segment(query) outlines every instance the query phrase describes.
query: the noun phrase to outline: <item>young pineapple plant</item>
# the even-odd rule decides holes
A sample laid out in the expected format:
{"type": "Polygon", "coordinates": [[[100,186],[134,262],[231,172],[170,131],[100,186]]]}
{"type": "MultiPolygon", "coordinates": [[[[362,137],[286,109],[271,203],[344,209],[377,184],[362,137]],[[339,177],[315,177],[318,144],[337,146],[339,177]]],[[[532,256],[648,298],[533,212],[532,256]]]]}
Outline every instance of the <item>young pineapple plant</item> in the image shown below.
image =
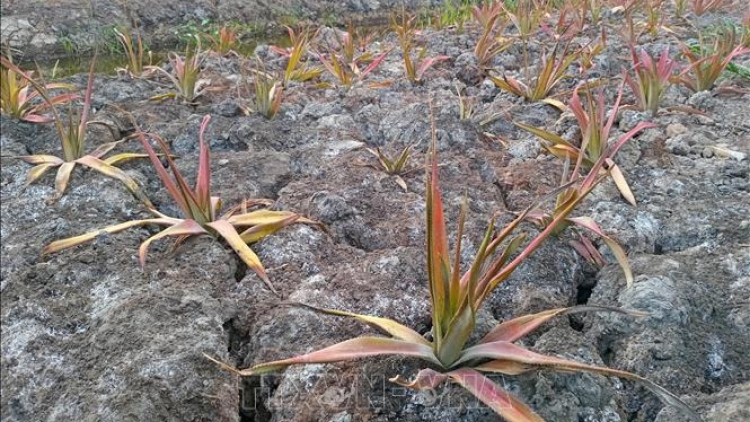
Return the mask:
{"type": "Polygon", "coordinates": [[[674,73],[678,67],[678,63],[669,57],[669,52],[666,48],[656,60],[643,49],[639,56],[634,47],[631,47],[631,55],[633,63],[633,67],[634,79],[629,72],[625,72],[625,81],[631,89],[636,98],[636,106],[642,111],[649,111],[655,116],[658,111],[661,100],[664,93],[669,86],[674,73]]]}
{"type": "Polygon", "coordinates": [[[151,100],[159,101],[168,98],[182,98],[187,104],[195,104],[196,100],[206,92],[206,88],[210,85],[210,80],[205,78],[201,78],[201,70],[206,53],[201,50],[200,38],[196,36],[196,43],[194,47],[188,46],[184,58],[173,52],[169,54],[171,64],[174,74],[170,73],[158,66],[147,66],[146,69],[157,71],[168,77],[176,91],[151,97],[151,100]]]}
{"type": "MultiPolygon", "coordinates": [[[[395,157],[391,158],[378,148],[373,149],[369,148],[366,148],[367,151],[378,159],[380,167],[385,173],[394,177],[397,184],[406,192],[408,189],[405,181],[402,177],[417,170],[418,168],[408,169],[408,163],[413,147],[411,144],[405,148],[395,157]]],[[[369,166],[378,169],[378,167],[373,165],[369,166]]]]}
{"type": "Polygon", "coordinates": [[[268,119],[272,119],[277,115],[281,108],[284,92],[283,84],[272,75],[262,70],[255,70],[254,74],[255,106],[254,111],[263,115],[268,119]]]}
{"type": "MultiPolygon", "coordinates": [[[[122,47],[127,60],[127,64],[125,68],[121,68],[115,69],[119,72],[123,72],[135,78],[143,76],[144,70],[144,55],[145,51],[141,35],[138,34],[134,37],[128,29],[124,29],[121,31],[115,29],[115,34],[122,47]],[[135,37],[135,43],[132,41],[135,37]]],[[[151,61],[151,53],[149,50],[149,64],[151,61]]]]}
{"type": "Polygon", "coordinates": [[[138,253],[141,266],[144,267],[149,246],[155,241],[167,237],[177,237],[179,243],[192,236],[206,235],[224,239],[248,267],[252,269],[266,284],[271,290],[275,291],[259,258],[248,245],[256,242],[293,223],[303,223],[323,227],[318,223],[291,212],[270,210],[266,208],[272,202],[264,199],[253,199],[245,201],[221,215],[222,205],[220,198],[211,195],[210,180],[211,176],[209,147],[204,140],[204,134],[211,117],[207,115],[202,120],[199,135],[199,165],[195,186],[191,187],[178,169],[170,154],[165,141],[157,135],[137,132],[138,137],[152,162],[159,177],[170,195],[183,213],[182,218],[170,217],[150,206],[149,210],[155,217],[147,219],[130,221],[103,228],[75,237],[55,241],[43,248],[43,254],[50,254],[91,241],[103,232],[111,234],[117,233],[133,227],[154,225],[166,227],[165,229],[147,239],[141,244],[138,253]],[[163,152],[163,156],[172,172],[175,179],[170,178],[167,170],[149,142],[148,138],[155,140],[163,152]]]}
{"type": "MultiPolygon", "coordinates": [[[[567,77],[566,73],[571,64],[576,60],[579,54],[569,52],[569,44],[562,46],[558,43],[549,54],[543,54],[541,60],[541,71],[535,76],[532,77],[527,71],[524,78],[526,82],[505,75],[497,76],[489,76],[497,87],[503,90],[532,102],[538,101],[549,104],[564,110],[564,105],[558,100],[550,97],[552,90],[563,80],[567,77]]],[[[528,69],[527,65],[524,69],[528,69]]]]}
{"type": "MultiPolygon", "coordinates": [[[[36,83],[41,87],[41,92],[30,82],[33,76],[30,72],[25,75],[18,72],[16,66],[9,67],[3,62],[0,72],[0,112],[22,121],[37,123],[48,123],[53,121],[53,117],[44,114],[53,106],[68,103],[78,98],[77,94],[71,93],[52,95],[51,91],[57,89],[71,90],[72,85],[60,83],[36,83]],[[49,101],[36,102],[35,100],[41,97],[40,93],[43,91],[49,101]]],[[[12,57],[2,58],[12,65],[12,57]]]]}
{"type": "Polygon", "coordinates": [[[25,187],[36,181],[53,168],[58,168],[55,180],[55,193],[51,201],[59,199],[65,192],[73,171],[77,165],[87,167],[109,177],[123,182],[130,192],[146,204],[150,205],[149,201],[141,191],[136,181],[115,165],[123,161],[146,156],[145,154],[131,153],[124,153],[108,156],[106,155],[123,141],[110,142],[101,145],[89,153],[86,152],[86,138],[88,125],[95,123],[89,121],[94,80],[95,59],[92,61],[82,107],[74,108],[71,100],[75,97],[52,97],[47,90],[48,84],[38,82],[4,57],[0,57],[0,64],[22,78],[35,89],[52,115],[52,120],[62,147],[63,157],[43,154],[16,157],[34,166],[26,177],[25,187]],[[60,103],[68,103],[67,121],[65,124],[57,107],[60,103]]]}
{"type": "Polygon", "coordinates": [[[474,49],[474,53],[477,59],[479,71],[484,73],[489,69],[494,57],[507,49],[511,45],[510,41],[501,35],[505,27],[505,22],[500,20],[503,10],[502,3],[497,3],[484,3],[480,6],[475,6],[471,9],[472,15],[477,23],[481,26],[482,32],[478,40],[474,49]]]}
{"type": "Polygon", "coordinates": [[[732,64],[732,60],[738,56],[750,53],[750,47],[744,46],[735,28],[725,27],[713,36],[713,44],[709,45],[704,36],[700,36],[697,45],[682,45],[682,54],[691,64],[676,77],[677,81],[695,92],[711,90],[725,70],[732,64]]]}
{"type": "Polygon", "coordinates": [[[418,390],[433,389],[450,380],[462,386],[506,420],[516,422],[543,422],[542,418],[526,404],[482,373],[492,373],[512,376],[534,370],[545,369],[569,372],[586,372],[608,376],[614,376],[638,382],[669,404],[679,408],[695,422],[701,419],[680,400],[665,389],[638,375],[615,369],[590,365],[571,360],[536,353],[516,343],[554,317],[584,311],[611,311],[643,315],[634,312],[593,306],[554,309],[531,315],[525,315],[499,324],[474,345],[468,342],[477,325],[477,312],[487,298],[529,257],[588,194],[596,183],[592,183],[573,192],[550,225],[523,247],[526,235],[516,232],[527,213],[522,214],[507,226],[496,231],[492,220],[467,272],[460,274],[461,244],[467,207],[465,203],[459,216],[455,255],[449,253],[446,225],[438,177],[437,149],[433,140],[432,161],[427,171],[426,202],[426,237],[428,286],[432,313],[432,339],[427,339],[414,330],[391,319],[336,310],[307,307],[317,312],[354,319],[374,327],[388,335],[358,337],[309,353],[286,359],[258,364],[241,371],[208,357],[222,367],[240,376],[253,376],[281,371],[291,365],[328,363],[366,358],[389,356],[416,358],[425,362],[430,367],[420,370],[411,381],[398,374],[390,380],[407,388],[418,390]]]}
{"type": "Polygon", "coordinates": [[[330,59],[327,59],[324,54],[320,54],[318,58],[321,62],[326,70],[334,77],[341,86],[350,87],[356,83],[361,82],[373,71],[380,66],[390,51],[390,49],[373,58],[356,57],[350,62],[346,62],[345,56],[339,54],[333,51],[329,55],[330,59]],[[364,68],[359,67],[362,62],[368,63],[364,68]]]}
{"type": "Polygon", "coordinates": [[[319,53],[318,58],[330,75],[334,77],[341,86],[350,87],[355,83],[361,83],[365,77],[379,67],[392,49],[387,49],[376,55],[368,50],[368,46],[374,35],[364,33],[350,22],[346,32],[337,37],[337,45],[328,47],[326,53],[319,53]]]}
{"type": "Polygon", "coordinates": [[[397,34],[402,52],[405,73],[408,80],[413,84],[418,85],[423,83],[425,73],[436,64],[441,61],[448,60],[448,56],[442,55],[431,57],[427,57],[427,49],[423,47],[417,51],[416,57],[413,57],[413,51],[415,48],[415,41],[417,29],[415,23],[416,17],[409,17],[403,12],[400,24],[395,15],[392,18],[392,26],[397,34]]]}
{"type": "Polygon", "coordinates": [[[322,73],[322,69],[316,66],[312,66],[302,61],[310,48],[311,41],[315,38],[317,31],[312,31],[308,29],[304,29],[298,32],[290,27],[286,27],[291,44],[289,48],[284,48],[277,46],[269,47],[276,53],[287,57],[287,64],[284,71],[283,84],[286,88],[292,81],[299,82],[305,82],[313,79],[317,77],[322,73]]]}
{"type": "Polygon", "coordinates": [[[623,197],[632,205],[636,206],[636,200],[620,169],[613,160],[614,155],[622,145],[642,131],[657,126],[652,123],[646,122],[641,122],[620,137],[611,148],[608,144],[611,130],[620,107],[624,86],[623,82],[618,91],[618,95],[608,117],[605,102],[605,94],[601,88],[595,98],[589,90],[586,95],[588,107],[584,108],[579,94],[580,86],[576,87],[568,105],[578,124],[581,136],[581,142],[578,146],[556,134],[524,123],[514,122],[515,125],[535,135],[544,141],[543,146],[548,153],[559,158],[573,162],[580,162],[583,167],[588,169],[605,170],[610,174],[623,197]],[[597,167],[597,163],[604,158],[603,164],[597,167]]]}
{"type": "Polygon", "coordinates": [[[239,45],[239,41],[237,35],[237,30],[227,25],[223,25],[214,35],[208,34],[206,36],[211,44],[210,50],[215,53],[223,56],[231,54],[237,54],[235,51],[239,45]]]}

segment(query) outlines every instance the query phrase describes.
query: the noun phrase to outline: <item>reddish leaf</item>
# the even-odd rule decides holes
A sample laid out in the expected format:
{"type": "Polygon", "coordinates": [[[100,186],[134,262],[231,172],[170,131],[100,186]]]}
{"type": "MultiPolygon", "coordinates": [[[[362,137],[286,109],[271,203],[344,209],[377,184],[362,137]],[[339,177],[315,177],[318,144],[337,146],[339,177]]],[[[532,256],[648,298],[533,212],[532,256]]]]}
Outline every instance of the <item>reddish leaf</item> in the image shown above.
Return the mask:
{"type": "Polygon", "coordinates": [[[491,380],[474,369],[463,368],[446,373],[451,379],[465,388],[481,401],[501,416],[508,422],[544,422],[544,420],[525,404],[509,393],[499,387],[491,380]]]}
{"type": "Polygon", "coordinates": [[[210,197],[211,199],[210,182],[211,173],[210,168],[210,155],[209,148],[204,140],[204,133],[211,119],[211,115],[204,115],[199,132],[199,164],[195,189],[195,198],[199,207],[209,216],[210,220],[214,220],[215,216],[211,206],[210,197]]]}
{"type": "Polygon", "coordinates": [[[426,345],[398,340],[379,337],[360,337],[342,342],[317,351],[283,360],[260,364],[238,372],[242,376],[256,375],[279,371],[291,365],[298,364],[329,363],[377,356],[392,355],[416,357],[440,365],[430,347],[426,345]]]}
{"type": "Polygon", "coordinates": [[[486,335],[479,343],[489,343],[499,341],[514,342],[524,337],[552,318],[559,316],[585,312],[612,312],[621,313],[633,316],[645,316],[645,313],[611,307],[597,306],[575,306],[577,307],[559,308],[545,311],[535,314],[521,316],[502,323],[497,326],[486,335]]]}

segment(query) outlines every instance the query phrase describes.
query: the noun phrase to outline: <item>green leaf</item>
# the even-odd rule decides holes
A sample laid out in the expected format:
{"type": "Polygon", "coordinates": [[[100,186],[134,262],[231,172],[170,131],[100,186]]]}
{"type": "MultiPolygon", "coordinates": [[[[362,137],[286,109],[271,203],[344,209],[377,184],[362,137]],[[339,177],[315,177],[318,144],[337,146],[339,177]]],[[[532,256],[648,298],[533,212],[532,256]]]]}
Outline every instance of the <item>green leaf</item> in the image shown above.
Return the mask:
{"type": "Polygon", "coordinates": [[[475,314],[473,309],[466,301],[462,307],[448,325],[442,342],[436,351],[438,359],[442,362],[444,367],[449,367],[458,359],[462,352],[467,341],[473,332],[475,325],[475,314]]]}

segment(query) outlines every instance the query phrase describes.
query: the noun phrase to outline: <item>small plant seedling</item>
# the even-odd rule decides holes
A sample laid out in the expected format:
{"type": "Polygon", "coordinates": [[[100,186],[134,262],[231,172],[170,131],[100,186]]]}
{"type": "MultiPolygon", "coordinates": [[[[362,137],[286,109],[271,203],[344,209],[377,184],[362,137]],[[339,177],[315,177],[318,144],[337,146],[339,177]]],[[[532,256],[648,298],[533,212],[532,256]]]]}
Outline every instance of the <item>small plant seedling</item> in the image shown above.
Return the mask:
{"type": "Polygon", "coordinates": [[[223,368],[240,376],[253,376],[281,371],[291,365],[328,363],[374,357],[395,356],[421,359],[430,367],[420,370],[411,381],[398,374],[389,381],[414,390],[434,389],[449,380],[462,386],[506,420],[516,422],[544,422],[542,418],[527,405],[482,373],[493,373],[513,376],[533,370],[544,369],[568,372],[585,372],[628,379],[639,383],[654,393],[665,402],[678,408],[694,421],[700,421],[700,417],[672,393],[641,376],[624,371],[536,353],[516,343],[554,317],[583,311],[608,311],[636,315],[641,313],[613,308],[590,306],[555,309],[515,318],[499,324],[474,345],[467,344],[477,325],[477,312],[489,295],[529,257],[590,192],[601,178],[589,175],[592,182],[574,189],[559,213],[547,227],[524,246],[526,234],[516,232],[526,213],[496,232],[493,218],[467,272],[461,273],[461,244],[467,207],[465,202],[459,217],[455,255],[449,253],[446,225],[438,177],[437,150],[433,127],[432,161],[427,170],[426,203],[426,231],[427,273],[432,319],[432,340],[428,339],[410,328],[392,319],[301,305],[316,312],[354,319],[375,327],[388,336],[365,336],[350,339],[316,351],[286,359],[258,364],[247,369],[239,370],[206,356],[223,368]]]}
{"type": "Polygon", "coordinates": [[[186,102],[190,104],[194,104],[196,100],[206,92],[206,88],[210,83],[209,79],[200,78],[202,64],[205,58],[205,52],[201,51],[201,47],[200,38],[196,36],[196,44],[192,49],[190,45],[186,48],[185,59],[173,52],[169,54],[170,60],[174,73],[172,74],[158,66],[147,66],[146,69],[154,70],[159,72],[168,77],[176,90],[175,92],[154,96],[151,100],[159,101],[168,98],[180,97],[186,102]]]}
{"type": "MultiPolygon", "coordinates": [[[[30,72],[25,75],[3,64],[0,70],[0,112],[20,120],[35,123],[48,123],[53,121],[53,117],[44,114],[53,106],[68,103],[78,98],[77,94],[71,93],[52,95],[50,91],[57,89],[72,90],[73,86],[68,84],[58,83],[38,83],[49,100],[40,103],[35,101],[40,96],[40,92],[29,80],[34,77],[30,72]]],[[[4,60],[12,64],[11,56],[4,60]]]]}
{"type": "Polygon", "coordinates": [[[266,208],[272,201],[260,199],[248,200],[220,215],[222,206],[220,198],[211,195],[210,180],[210,159],[208,146],[204,139],[204,134],[211,117],[207,115],[203,119],[199,134],[199,166],[195,186],[191,187],[176,167],[165,141],[155,134],[136,133],[154,166],[159,177],[172,198],[177,203],[183,214],[182,218],[169,217],[150,206],[149,210],[155,218],[130,221],[107,227],[78,236],[52,242],[43,249],[43,254],[50,254],[91,241],[103,232],[114,234],[134,227],[152,225],[167,227],[143,242],[138,253],[141,266],[145,266],[146,257],[150,244],[159,239],[167,237],[177,237],[179,243],[192,236],[209,235],[215,238],[223,238],[242,260],[251,269],[276,293],[259,258],[248,245],[256,242],[293,223],[304,223],[322,228],[321,224],[303,217],[295,213],[284,211],[273,211],[266,208]],[[174,181],[169,175],[166,168],[149,142],[148,138],[155,140],[164,153],[164,157],[174,176],[174,181]]]}
{"type": "Polygon", "coordinates": [[[69,97],[62,101],[68,104],[68,119],[65,125],[57,108],[61,101],[55,101],[55,97],[50,96],[43,82],[38,82],[4,57],[0,57],[0,61],[4,67],[14,72],[28,82],[42,98],[47,107],[53,114],[53,120],[63,151],[63,158],[51,155],[37,155],[21,156],[17,158],[35,166],[30,171],[26,179],[25,187],[42,177],[49,169],[58,168],[55,183],[55,194],[51,201],[59,199],[65,192],[71,175],[76,165],[88,167],[106,176],[123,182],[130,191],[146,205],[151,203],[141,191],[136,181],[115,165],[123,161],[146,156],[138,153],[121,153],[105,158],[106,155],[123,141],[118,141],[102,144],[90,153],[86,153],[85,144],[88,125],[97,123],[89,121],[94,80],[95,57],[92,61],[82,107],[81,109],[74,109],[69,97]]]}
{"type": "Polygon", "coordinates": [[[698,45],[682,45],[683,55],[691,64],[674,79],[695,92],[706,91],[712,89],[721,75],[730,65],[735,57],[750,53],[750,47],[745,47],[738,38],[735,28],[725,28],[713,36],[713,45],[709,46],[704,36],[700,35],[698,45]]]}
{"type": "MultiPolygon", "coordinates": [[[[410,145],[405,148],[393,159],[389,158],[379,147],[374,149],[366,148],[368,152],[377,158],[382,170],[389,175],[394,176],[396,183],[406,192],[408,189],[405,181],[402,177],[419,169],[417,168],[407,169],[407,167],[413,146],[410,145]]],[[[377,168],[376,166],[370,164],[370,167],[377,168]]]]}
{"type": "Polygon", "coordinates": [[[418,52],[415,59],[412,52],[415,48],[415,39],[417,29],[415,23],[416,17],[409,17],[403,12],[400,24],[395,15],[392,18],[392,26],[397,34],[402,52],[404,67],[407,79],[413,84],[422,84],[425,72],[440,61],[449,60],[448,56],[442,55],[431,57],[426,57],[427,49],[423,47],[418,52]]]}
{"type": "MultiPolygon", "coordinates": [[[[620,106],[624,87],[624,81],[620,86],[617,99],[607,119],[604,92],[600,89],[595,99],[591,91],[586,94],[588,108],[584,108],[578,92],[581,86],[576,87],[569,103],[569,107],[577,120],[582,139],[580,147],[554,133],[522,123],[514,122],[515,125],[533,134],[545,141],[543,147],[552,155],[562,159],[574,162],[580,162],[583,167],[591,169],[597,168],[597,162],[604,156],[605,162],[598,168],[607,170],[611,175],[622,196],[632,205],[636,205],[635,198],[620,169],[613,161],[613,156],[619,148],[608,147],[608,139],[620,106]]],[[[633,128],[620,137],[615,145],[623,144],[645,129],[655,127],[654,123],[640,122],[633,128]]]]}
{"type": "Polygon", "coordinates": [[[482,32],[474,48],[474,53],[477,59],[477,65],[480,72],[485,73],[489,68],[491,63],[495,56],[506,50],[511,44],[509,39],[503,37],[502,33],[505,27],[505,23],[499,20],[503,11],[502,3],[498,2],[496,3],[484,3],[480,6],[475,6],[471,9],[473,17],[482,26],[482,32]]]}
{"type": "Polygon", "coordinates": [[[277,115],[280,110],[284,94],[284,90],[282,82],[277,80],[273,75],[261,70],[254,70],[254,82],[253,82],[255,93],[255,107],[254,111],[264,115],[267,119],[272,119],[277,115]]]}
{"type": "Polygon", "coordinates": [[[235,51],[239,44],[237,36],[237,30],[228,25],[224,25],[217,31],[215,35],[207,34],[206,35],[211,44],[211,51],[220,55],[237,54],[235,51]]]}
{"type": "Polygon", "coordinates": [[[660,104],[661,99],[664,93],[669,86],[674,73],[678,66],[677,62],[669,57],[669,52],[666,48],[657,60],[653,58],[645,51],[641,51],[640,55],[636,52],[634,47],[631,47],[631,55],[633,63],[633,71],[635,78],[631,77],[630,72],[625,72],[625,80],[635,95],[637,107],[642,111],[650,111],[652,115],[656,115],[660,104]]]}
{"type": "MultiPolygon", "coordinates": [[[[127,64],[125,68],[116,69],[119,72],[124,72],[128,74],[132,77],[141,77],[144,72],[144,52],[145,52],[141,35],[137,34],[135,37],[135,46],[133,42],[133,37],[130,31],[127,29],[120,31],[116,29],[114,31],[121,45],[127,60],[127,64]]],[[[149,50],[149,66],[151,62],[151,53],[149,50]]]]}
{"type": "Polygon", "coordinates": [[[564,109],[564,105],[559,100],[549,97],[551,90],[567,77],[566,71],[575,60],[579,54],[569,52],[569,44],[563,47],[558,43],[550,53],[542,55],[542,65],[541,72],[532,79],[530,75],[526,75],[526,83],[514,78],[504,75],[500,77],[494,76],[489,76],[498,88],[524,98],[529,101],[540,101],[554,106],[560,109],[564,109]]]}
{"type": "Polygon", "coordinates": [[[304,82],[311,80],[317,77],[322,73],[322,68],[315,66],[310,66],[309,64],[302,62],[310,47],[311,42],[315,37],[318,31],[312,31],[308,29],[304,29],[298,32],[291,27],[286,26],[291,43],[291,47],[285,48],[271,45],[271,49],[278,54],[285,56],[288,59],[283,78],[283,86],[288,86],[291,81],[304,82]]]}

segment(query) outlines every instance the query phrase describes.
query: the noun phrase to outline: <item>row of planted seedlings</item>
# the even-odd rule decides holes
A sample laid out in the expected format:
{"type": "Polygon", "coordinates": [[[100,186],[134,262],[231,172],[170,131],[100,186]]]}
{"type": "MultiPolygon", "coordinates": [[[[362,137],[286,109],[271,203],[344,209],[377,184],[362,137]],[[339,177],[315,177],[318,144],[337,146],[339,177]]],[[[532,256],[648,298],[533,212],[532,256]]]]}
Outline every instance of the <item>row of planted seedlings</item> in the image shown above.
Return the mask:
{"type": "MultiPolygon", "coordinates": [[[[518,0],[510,4],[488,1],[476,6],[465,6],[472,18],[471,27],[477,34],[474,52],[478,76],[488,76],[498,88],[529,101],[543,101],[565,110],[565,105],[553,90],[570,76],[570,67],[575,63],[579,73],[584,76],[595,66],[596,57],[607,49],[611,23],[602,22],[601,9],[606,3],[595,0],[566,1],[557,9],[551,0],[518,0]],[[493,68],[496,56],[521,44],[522,76],[514,77],[493,68]],[[535,42],[540,35],[553,42],[535,42]],[[583,36],[590,41],[574,43],[583,36]]],[[[349,87],[361,83],[381,65],[393,50],[399,49],[405,78],[414,84],[422,84],[427,71],[438,63],[451,58],[444,55],[429,56],[425,47],[420,45],[420,31],[416,16],[392,16],[391,30],[397,35],[398,44],[391,46],[376,41],[384,36],[382,32],[358,27],[350,22],[346,32],[334,31],[334,41],[319,39],[317,30],[288,28],[290,46],[286,47],[272,46],[270,50],[286,59],[284,68],[267,66],[257,57],[243,62],[248,77],[240,79],[241,83],[252,79],[254,102],[242,108],[247,112],[257,112],[273,119],[281,108],[285,90],[293,83],[310,83],[319,87],[349,87]]],[[[662,94],[670,83],[678,83],[695,92],[713,89],[725,69],[750,78],[750,70],[731,61],[738,56],[747,53],[750,46],[750,7],[745,14],[741,28],[726,25],[697,33],[697,41],[679,44],[681,61],[665,50],[656,56],[636,46],[643,34],[673,34],[663,18],[652,21],[647,14],[665,7],[660,3],[657,7],[644,0],[616,0],[614,9],[624,16],[623,23],[615,32],[629,44],[632,59],[624,76],[635,98],[634,107],[656,113],[662,94]]],[[[170,71],[146,63],[147,54],[140,36],[133,37],[129,31],[117,32],[127,64],[122,70],[133,77],[144,77],[159,73],[171,82],[174,91],[152,97],[154,101],[177,97],[188,103],[194,103],[210,89],[211,80],[201,73],[207,55],[238,55],[234,50],[238,45],[237,32],[226,26],[213,35],[195,36],[195,42],[188,45],[184,55],[169,53],[170,71]],[[213,49],[203,51],[201,39],[209,39],[213,49]]],[[[33,121],[36,109],[27,97],[9,95],[15,91],[21,92],[23,82],[4,68],[3,84],[9,86],[3,99],[3,111],[25,120],[33,121]]],[[[472,113],[471,100],[458,94],[462,117],[468,117],[472,113]]],[[[368,84],[372,87],[389,86],[393,81],[381,79],[368,84]]],[[[237,93],[250,91],[247,83],[237,87],[237,93]]],[[[462,14],[453,17],[458,22],[462,14]]]]}
{"type": "MultiPolygon", "coordinates": [[[[607,311],[641,315],[633,311],[589,306],[551,310],[502,322],[475,345],[466,344],[476,325],[476,312],[488,296],[549,237],[574,228],[571,244],[581,255],[600,266],[604,260],[584,231],[599,235],[615,254],[629,286],[633,280],[624,250],[590,218],[571,215],[583,199],[603,180],[610,176],[626,200],[635,206],[635,199],[614,157],[621,147],[640,132],[656,125],[641,122],[613,142],[608,142],[627,85],[634,92],[637,107],[655,112],[667,84],[682,81],[693,90],[710,89],[734,57],[747,52],[747,35],[730,31],[717,35],[712,48],[684,48],[683,55],[691,62],[688,52],[702,56],[677,73],[678,64],[665,53],[656,59],[632,45],[633,69],[624,75],[608,115],[606,104],[606,82],[585,80],[571,91],[567,102],[551,96],[553,90],[566,76],[573,61],[585,72],[597,48],[590,45],[572,49],[570,30],[552,32],[555,43],[543,56],[539,74],[516,79],[491,69],[492,58],[504,51],[513,40],[521,42],[525,61],[533,34],[546,22],[539,11],[552,5],[543,2],[517,3],[531,8],[523,13],[496,2],[471,8],[479,35],[475,50],[480,71],[492,79],[500,88],[531,101],[542,101],[573,113],[580,129],[581,142],[571,142],[556,134],[518,122],[518,126],[540,137],[547,152],[565,162],[561,186],[501,229],[494,226],[496,218],[490,220],[486,235],[468,272],[460,273],[460,245],[466,211],[460,213],[455,256],[449,253],[438,179],[438,159],[434,141],[427,173],[426,214],[428,284],[433,316],[432,339],[427,339],[407,327],[388,319],[306,306],[315,311],[358,319],[387,333],[391,337],[361,337],[319,351],[242,370],[219,364],[241,375],[255,375],[279,370],[293,364],[332,362],[371,356],[396,355],[420,358],[429,364],[411,382],[396,376],[393,381],[414,389],[434,388],[449,378],[461,385],[509,421],[542,421],[535,412],[481,373],[516,374],[538,369],[591,372],[639,381],[667,403],[678,407],[696,421],[700,418],[671,393],[637,375],[534,353],[514,343],[553,317],[580,311],[607,311]],[[527,234],[520,232],[524,220],[537,224],[541,231],[527,243],[527,234]],[[553,208],[544,206],[554,196],[553,208]],[[509,34],[505,29],[512,25],[516,31],[509,34]]],[[[114,233],[140,225],[161,225],[166,229],[145,240],[138,251],[142,265],[150,244],[163,237],[176,237],[178,244],[190,236],[209,235],[223,240],[273,289],[258,257],[248,245],[290,224],[301,223],[324,227],[295,213],[268,210],[269,201],[251,199],[222,212],[221,201],[210,193],[210,155],[204,136],[211,117],[205,116],[199,131],[199,166],[196,184],[191,187],[178,170],[166,142],[156,134],[135,130],[144,151],[109,155],[120,141],[103,145],[88,154],[84,148],[94,81],[93,65],[80,107],[74,107],[75,94],[52,95],[53,90],[68,87],[37,80],[3,57],[3,112],[33,122],[55,124],[65,157],[38,155],[19,157],[34,165],[27,179],[27,185],[57,167],[55,199],[61,196],[77,163],[121,181],[143,202],[154,218],[126,222],[72,238],[55,241],[44,248],[44,253],[52,253],[90,241],[102,232],[114,233]],[[117,166],[121,161],[149,157],[159,178],[182,212],[181,218],[170,217],[156,210],[136,182],[117,166]],[[170,177],[161,160],[165,160],[174,177],[170,177]],[[57,108],[67,103],[67,116],[57,108]],[[152,140],[162,150],[159,155],[151,144],[152,140]]],[[[305,58],[315,36],[313,31],[290,31],[291,47],[274,49],[288,59],[278,82],[272,72],[255,69],[256,111],[278,110],[283,89],[294,81],[314,80],[324,71],[305,58]]],[[[367,37],[352,27],[324,54],[315,55],[339,85],[352,86],[374,71],[392,49],[372,53],[367,37]]],[[[427,57],[426,48],[414,52],[418,31],[413,18],[392,19],[402,54],[406,79],[420,84],[430,66],[448,57],[427,57]]],[[[205,53],[197,46],[183,58],[172,54],[173,74],[168,74],[183,101],[192,102],[201,94],[201,63],[205,53]]],[[[383,170],[397,175],[405,170],[410,151],[408,147],[392,160],[376,149],[383,170]]],[[[470,114],[459,91],[460,113],[470,114]]],[[[134,63],[127,71],[138,77],[134,63]]],[[[584,13],[580,21],[589,21],[584,13]]]]}

